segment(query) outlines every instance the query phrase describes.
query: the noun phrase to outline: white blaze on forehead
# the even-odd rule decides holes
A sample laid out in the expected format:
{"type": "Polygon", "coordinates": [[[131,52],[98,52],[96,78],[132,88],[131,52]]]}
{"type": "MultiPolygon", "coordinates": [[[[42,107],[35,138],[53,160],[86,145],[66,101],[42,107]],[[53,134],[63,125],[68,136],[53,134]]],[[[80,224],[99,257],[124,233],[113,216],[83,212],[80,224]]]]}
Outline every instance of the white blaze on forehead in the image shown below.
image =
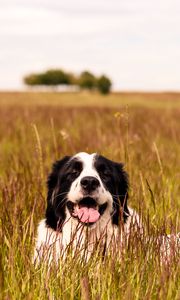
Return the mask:
{"type": "Polygon", "coordinates": [[[101,182],[100,178],[98,174],[98,173],[94,167],[94,164],[96,153],[90,154],[84,152],[80,152],[73,156],[72,159],[75,158],[81,162],[82,164],[82,170],[80,174],[75,180],[72,184],[70,190],[68,194],[68,197],[70,201],[74,202],[79,199],[83,197],[83,193],[81,185],[81,180],[82,178],[87,176],[91,176],[95,177],[101,182]]]}
{"type": "Polygon", "coordinates": [[[82,161],[91,163],[91,165],[93,161],[95,156],[96,156],[96,153],[89,154],[85,152],[79,152],[81,153],[77,153],[74,157],[79,157],[82,161]]]}
{"type": "Polygon", "coordinates": [[[89,154],[84,152],[79,152],[81,153],[76,154],[74,157],[79,159],[83,164],[83,169],[81,173],[81,178],[85,176],[95,176],[96,178],[99,177],[97,172],[94,167],[94,164],[96,153],[89,154]]]}

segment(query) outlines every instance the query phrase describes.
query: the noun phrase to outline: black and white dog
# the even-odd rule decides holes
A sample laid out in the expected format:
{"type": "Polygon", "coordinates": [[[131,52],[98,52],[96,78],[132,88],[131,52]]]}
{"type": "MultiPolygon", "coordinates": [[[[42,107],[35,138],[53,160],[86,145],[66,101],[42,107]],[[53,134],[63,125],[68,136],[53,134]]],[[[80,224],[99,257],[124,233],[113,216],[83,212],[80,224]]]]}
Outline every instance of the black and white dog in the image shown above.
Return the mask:
{"type": "Polygon", "coordinates": [[[52,171],[48,178],[48,187],[47,206],[45,218],[40,223],[38,227],[38,232],[35,250],[34,260],[38,262],[42,260],[51,261],[57,261],[62,254],[71,243],[76,248],[77,246],[82,249],[87,245],[88,255],[93,251],[93,245],[100,239],[104,240],[107,248],[113,237],[116,237],[122,223],[124,232],[128,233],[131,225],[140,227],[140,219],[137,213],[127,206],[128,192],[128,177],[121,163],[117,163],[97,154],[89,154],[81,152],[71,157],[67,156],[56,162],[53,166],[52,171]]]}

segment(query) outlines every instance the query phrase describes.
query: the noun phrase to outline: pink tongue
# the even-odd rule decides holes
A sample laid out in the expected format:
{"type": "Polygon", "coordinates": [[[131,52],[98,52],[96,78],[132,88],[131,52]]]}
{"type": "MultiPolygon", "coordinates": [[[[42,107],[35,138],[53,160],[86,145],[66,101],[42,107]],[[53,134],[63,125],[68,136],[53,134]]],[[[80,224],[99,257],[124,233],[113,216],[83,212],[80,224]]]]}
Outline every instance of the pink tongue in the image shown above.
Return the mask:
{"type": "Polygon", "coordinates": [[[92,223],[96,222],[99,218],[100,216],[99,212],[96,209],[92,208],[82,207],[78,209],[77,214],[77,215],[81,222],[86,223],[92,223]]]}

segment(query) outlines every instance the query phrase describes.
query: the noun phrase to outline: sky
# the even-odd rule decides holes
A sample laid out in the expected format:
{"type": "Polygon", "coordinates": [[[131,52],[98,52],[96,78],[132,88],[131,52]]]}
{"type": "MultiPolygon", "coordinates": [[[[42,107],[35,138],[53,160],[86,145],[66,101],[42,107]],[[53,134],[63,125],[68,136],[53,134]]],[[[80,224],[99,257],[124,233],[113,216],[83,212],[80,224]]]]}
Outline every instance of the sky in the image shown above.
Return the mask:
{"type": "Polygon", "coordinates": [[[75,0],[0,0],[0,90],[23,89],[22,79],[24,75],[34,72],[41,72],[51,68],[61,68],[67,71],[71,71],[77,74],[84,70],[89,70],[98,76],[105,73],[113,80],[113,90],[141,90],[158,91],[165,90],[180,91],[180,0],[75,0]]]}

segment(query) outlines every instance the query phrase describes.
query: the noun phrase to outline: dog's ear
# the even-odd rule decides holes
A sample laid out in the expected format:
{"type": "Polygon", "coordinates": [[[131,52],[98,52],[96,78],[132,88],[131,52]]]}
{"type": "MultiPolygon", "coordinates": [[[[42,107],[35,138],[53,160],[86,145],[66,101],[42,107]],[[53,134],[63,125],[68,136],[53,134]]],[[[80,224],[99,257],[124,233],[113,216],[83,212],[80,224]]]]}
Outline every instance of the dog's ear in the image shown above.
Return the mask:
{"type": "Polygon", "coordinates": [[[47,200],[48,202],[52,200],[53,193],[57,185],[60,171],[61,171],[64,166],[68,161],[70,158],[70,156],[66,156],[60,160],[57,161],[53,164],[51,173],[50,174],[48,177],[47,183],[48,193],[47,200]]]}
{"type": "Polygon", "coordinates": [[[113,223],[118,225],[121,215],[123,215],[123,218],[124,222],[125,222],[129,213],[127,205],[128,195],[128,190],[129,184],[128,175],[124,169],[124,165],[122,163],[118,163],[114,162],[115,183],[116,194],[119,197],[114,197],[114,207],[115,211],[113,217],[113,223]]]}
{"type": "MultiPolygon", "coordinates": [[[[55,197],[56,193],[56,189],[58,184],[59,176],[64,166],[69,160],[72,157],[68,156],[66,156],[60,160],[57,161],[53,164],[51,173],[48,177],[47,184],[48,191],[47,198],[46,220],[46,224],[50,227],[56,230],[61,227],[64,221],[65,217],[65,213],[64,209],[58,210],[57,209],[54,205],[53,197],[55,197]]],[[[57,197],[56,200],[58,200],[57,197]]]]}

